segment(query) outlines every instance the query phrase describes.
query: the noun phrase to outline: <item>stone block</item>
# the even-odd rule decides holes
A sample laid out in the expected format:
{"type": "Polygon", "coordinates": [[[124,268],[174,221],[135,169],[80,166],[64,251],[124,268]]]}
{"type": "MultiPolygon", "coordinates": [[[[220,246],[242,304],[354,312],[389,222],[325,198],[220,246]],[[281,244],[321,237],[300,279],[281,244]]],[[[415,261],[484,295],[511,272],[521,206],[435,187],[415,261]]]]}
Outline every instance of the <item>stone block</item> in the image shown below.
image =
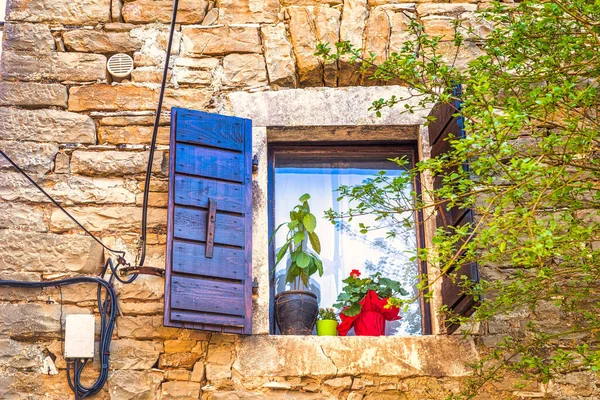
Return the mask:
{"type": "Polygon", "coordinates": [[[274,23],[278,21],[278,16],[280,5],[278,0],[218,0],[217,4],[220,23],[227,24],[235,23],[239,24],[246,23],[274,23]]]}
{"type": "Polygon", "coordinates": [[[129,32],[105,32],[97,30],[83,29],[64,32],[63,37],[64,43],[68,51],[99,53],[128,53],[136,51],[140,49],[142,44],[140,40],[131,36],[129,32]]]}
{"type": "Polygon", "coordinates": [[[163,316],[126,316],[117,319],[117,328],[116,330],[118,337],[123,338],[148,339],[175,339],[179,337],[182,331],[181,329],[165,327],[163,325],[163,316]]]}
{"type": "Polygon", "coordinates": [[[365,32],[364,55],[368,57],[372,53],[376,53],[376,62],[381,63],[386,59],[388,55],[387,51],[390,39],[391,30],[390,21],[387,13],[381,8],[375,8],[370,14],[366,24],[365,32]]]}
{"type": "MultiPolygon", "coordinates": [[[[164,292],[164,280],[158,277],[152,276],[140,276],[136,281],[136,285],[115,284],[119,289],[119,298],[131,300],[135,299],[148,301],[149,300],[158,300],[163,298],[164,292]]],[[[149,265],[157,267],[164,267],[164,258],[165,246],[150,246],[148,250],[149,265]],[[151,260],[157,257],[153,254],[153,250],[158,247],[162,252],[162,257],[161,264],[156,263],[156,260],[151,260]],[[151,265],[150,262],[154,262],[151,265]]],[[[160,337],[160,331],[157,336],[160,337]]],[[[139,333],[143,334],[143,330],[139,333]]]]}
{"type": "Polygon", "coordinates": [[[155,315],[163,312],[164,304],[161,302],[146,302],[126,301],[122,301],[118,304],[124,316],[149,315],[155,315]]]}
{"type": "MultiPolygon", "coordinates": [[[[0,148],[15,162],[26,171],[34,174],[43,175],[52,170],[54,160],[55,156],[58,152],[58,146],[54,144],[48,143],[22,142],[10,141],[0,141],[0,148]]],[[[4,157],[0,157],[0,170],[13,169],[12,165],[4,157]]]]}
{"type": "MultiPolygon", "coordinates": [[[[37,182],[58,201],[65,205],[92,203],[103,204],[110,203],[115,204],[135,204],[135,194],[128,189],[122,179],[96,178],[68,175],[51,175],[37,182]]],[[[50,202],[47,198],[36,189],[27,179],[17,172],[0,173],[0,198],[7,201],[50,202]]]]}
{"type": "Polygon", "coordinates": [[[211,364],[206,364],[206,379],[209,381],[217,381],[225,379],[230,379],[232,376],[232,371],[231,366],[227,365],[211,364]]]}
{"type": "Polygon", "coordinates": [[[200,383],[192,382],[169,381],[163,383],[161,389],[161,400],[185,400],[198,399],[200,395],[200,383]]]}
{"type": "Polygon", "coordinates": [[[213,70],[220,65],[220,60],[217,58],[194,58],[178,57],[175,61],[175,67],[180,67],[192,69],[209,70],[213,70]]]}
{"type": "Polygon", "coordinates": [[[96,144],[96,139],[95,124],[89,116],[69,112],[54,110],[29,110],[6,108],[0,108],[0,139],[3,140],[68,143],[73,143],[96,144]]]}
{"type": "Polygon", "coordinates": [[[266,86],[268,83],[264,57],[259,54],[231,54],[224,57],[223,62],[224,74],[223,85],[231,87],[257,87],[266,86]]]}
{"type": "MultiPolygon", "coordinates": [[[[148,201],[148,205],[151,207],[155,207],[166,208],[168,205],[168,193],[149,192],[148,201]]],[[[141,206],[143,203],[143,194],[138,194],[136,197],[136,205],[141,206]]]]}
{"type": "Polygon", "coordinates": [[[205,371],[204,362],[200,361],[199,361],[194,364],[194,366],[192,372],[190,376],[190,380],[194,382],[201,382],[204,380],[205,376],[205,371]]]}
{"type": "MultiPolygon", "coordinates": [[[[116,115],[112,116],[108,116],[100,118],[100,125],[105,125],[125,127],[133,125],[153,126],[155,118],[155,115],[116,115]]],[[[159,126],[168,126],[170,123],[170,116],[166,115],[161,115],[159,126]]]]}
{"type": "Polygon", "coordinates": [[[304,7],[292,7],[287,10],[290,16],[289,27],[289,31],[292,45],[296,61],[297,70],[299,78],[299,84],[302,87],[315,86],[323,86],[323,67],[320,59],[314,55],[317,45],[317,41],[312,14],[308,8],[304,7]]]}
{"type": "Polygon", "coordinates": [[[202,356],[201,354],[189,352],[190,353],[165,353],[160,355],[159,364],[159,368],[189,368],[191,369],[195,364],[202,356]]]}
{"type": "Polygon", "coordinates": [[[165,348],[165,352],[170,353],[180,353],[191,352],[194,347],[195,347],[197,342],[194,340],[184,340],[178,339],[176,340],[165,340],[164,344],[165,348]]]}
{"type": "MultiPolygon", "coordinates": [[[[339,38],[341,15],[341,11],[338,9],[325,6],[316,6],[313,10],[317,42],[320,43],[330,43],[330,48],[334,49],[335,44],[339,42],[339,38]]],[[[323,62],[324,72],[324,81],[325,85],[333,87],[337,86],[337,70],[338,72],[337,62],[333,61],[323,62]]]]}
{"type": "Polygon", "coordinates": [[[345,2],[342,0],[280,0],[282,6],[286,7],[291,6],[314,6],[321,5],[338,6],[343,4],[345,2]]]}
{"type": "Polygon", "coordinates": [[[218,26],[220,27],[202,28],[182,28],[183,40],[182,49],[184,56],[199,57],[209,55],[222,55],[232,53],[259,53],[262,51],[258,28],[249,26],[240,27],[236,27],[218,26]]]}
{"type": "Polygon", "coordinates": [[[55,41],[50,30],[49,26],[40,24],[22,23],[11,23],[7,22],[4,26],[4,39],[2,45],[4,51],[13,51],[44,52],[48,53],[56,49],[55,41]]]}
{"type": "MultiPolygon", "coordinates": [[[[145,173],[147,168],[149,152],[117,151],[106,151],[96,152],[75,150],[71,157],[71,169],[73,173],[84,175],[95,175],[118,176],[145,173]]],[[[152,172],[157,173],[161,172],[164,154],[162,151],[156,151],[153,156],[152,168],[152,172]]]]}
{"type": "Polygon", "coordinates": [[[190,371],[186,369],[175,369],[171,370],[166,370],[165,376],[166,380],[173,381],[189,381],[190,375],[190,371]]]}
{"type": "Polygon", "coordinates": [[[180,107],[201,110],[206,109],[211,101],[212,93],[208,88],[204,89],[188,88],[168,88],[165,92],[164,105],[163,110],[169,110],[173,107],[180,107]]]}
{"type": "Polygon", "coordinates": [[[295,65],[292,56],[292,47],[287,35],[286,26],[282,23],[275,25],[262,25],[261,30],[262,40],[265,51],[265,56],[270,85],[278,87],[296,87],[297,83],[296,80],[295,65]]]}
{"type": "MultiPolygon", "coordinates": [[[[134,82],[156,83],[160,84],[162,80],[163,70],[156,67],[140,67],[133,70],[131,74],[131,81],[134,82]]],[[[168,70],[167,76],[167,80],[170,81],[172,76],[172,72],[168,70]]]]}
{"type": "MultiPolygon", "coordinates": [[[[122,15],[125,22],[134,23],[170,23],[172,15],[172,2],[169,0],[135,0],[126,2],[122,9],[122,15]]],[[[179,2],[177,18],[177,22],[183,24],[200,24],[204,19],[209,2],[206,0],[183,0],[179,2]]]]}
{"type": "Polygon", "coordinates": [[[72,87],[69,92],[68,109],[74,111],[87,111],[91,110],[104,111],[156,110],[157,101],[157,94],[154,90],[144,87],[129,85],[119,85],[98,84],[78,87],[72,87]]]}
{"type": "MultiPolygon", "coordinates": [[[[106,206],[104,207],[69,207],[68,211],[89,230],[95,232],[99,232],[107,230],[120,231],[138,231],[141,222],[142,208],[138,207],[125,206],[121,207],[115,206],[106,206]]],[[[77,229],[73,221],[58,209],[53,209],[50,222],[52,232],[63,232],[73,229],[77,229]]],[[[166,226],[167,214],[165,209],[148,208],[148,227],[153,228],[160,226],[166,226]]]]}
{"type": "Polygon", "coordinates": [[[52,52],[53,53],[27,53],[8,51],[2,53],[1,64],[1,68],[3,79],[16,79],[26,81],[53,80],[64,82],[94,82],[100,80],[105,80],[107,76],[106,65],[107,60],[105,56],[97,54],[52,52]]]}
{"type": "MultiPolygon", "coordinates": [[[[148,126],[141,126],[131,125],[129,126],[100,126],[98,129],[98,140],[99,144],[150,144],[154,127],[148,126]]],[[[170,141],[170,127],[158,127],[157,144],[169,145],[170,141]]]]}
{"type": "Polygon", "coordinates": [[[66,154],[63,152],[59,152],[58,154],[57,152],[55,159],[54,172],[58,174],[69,174],[70,172],[70,157],[66,154]]]}
{"type": "Polygon", "coordinates": [[[203,70],[185,70],[179,69],[175,71],[175,80],[178,84],[182,85],[203,85],[207,86],[211,84],[212,79],[212,75],[211,71],[203,70]]]}
{"type": "Polygon", "coordinates": [[[416,5],[416,10],[420,18],[433,15],[451,15],[458,16],[465,12],[473,12],[477,11],[477,4],[459,3],[424,3],[416,5]]]}
{"type": "MultiPolygon", "coordinates": [[[[0,300],[8,300],[12,301],[17,300],[35,301],[42,292],[42,289],[26,288],[16,288],[2,287],[0,290],[0,300]]],[[[3,280],[34,281],[42,281],[41,273],[8,271],[2,271],[0,274],[0,279],[3,280]]],[[[4,212],[1,207],[0,206],[0,212],[4,212]]],[[[1,215],[0,219],[2,219],[1,215]]]]}
{"type": "Polygon", "coordinates": [[[346,389],[350,388],[353,384],[353,382],[352,378],[347,376],[348,377],[343,377],[335,378],[324,381],[324,385],[329,386],[333,388],[340,389],[346,389]]]}
{"type": "MultiPolygon", "coordinates": [[[[0,320],[0,335],[4,337],[28,339],[35,338],[60,338],[60,304],[14,303],[5,303],[0,305],[0,314],[2,317],[0,320]]],[[[76,313],[89,313],[89,310],[80,308],[73,306],[63,306],[63,311],[64,315],[76,313]]]]}
{"type": "Polygon", "coordinates": [[[31,369],[41,366],[43,358],[43,345],[39,345],[28,343],[24,343],[6,338],[7,339],[0,339],[0,368],[7,367],[19,369],[31,369]]]}
{"type": "Polygon", "coordinates": [[[12,202],[0,201],[0,229],[17,228],[23,228],[34,231],[43,232],[47,231],[48,227],[45,221],[49,216],[50,210],[47,206],[42,206],[12,202]]]}
{"type": "Polygon", "coordinates": [[[48,22],[69,25],[86,25],[110,21],[110,0],[55,0],[50,2],[43,0],[11,0],[8,4],[6,12],[6,20],[11,21],[42,22],[48,22]]]}
{"type": "Polygon", "coordinates": [[[99,272],[102,262],[102,248],[90,236],[78,235],[57,235],[49,233],[42,233],[28,232],[4,229],[0,231],[0,243],[4,244],[0,249],[0,270],[38,271],[47,272],[75,272],[94,275],[99,272]]]}
{"type": "Polygon", "coordinates": [[[12,82],[4,81],[0,83],[0,106],[22,106],[30,108],[33,107],[47,107],[52,106],[66,108],[67,104],[67,87],[59,84],[46,84],[22,82],[12,82]]]}
{"type": "Polygon", "coordinates": [[[157,400],[160,388],[163,378],[163,373],[156,370],[142,371],[120,370],[110,372],[107,384],[111,399],[128,400],[157,400]]]}
{"type": "Polygon", "coordinates": [[[210,345],[208,349],[208,354],[206,359],[207,363],[223,365],[229,365],[232,361],[232,345],[210,345]]]}
{"type": "Polygon", "coordinates": [[[150,370],[156,363],[159,358],[160,353],[164,350],[161,342],[157,341],[144,341],[125,339],[112,340],[110,348],[111,358],[110,368],[118,370],[122,369],[129,370],[150,370]]]}
{"type": "Polygon", "coordinates": [[[344,5],[342,13],[342,18],[340,26],[340,41],[349,41],[355,48],[363,48],[363,41],[364,31],[368,14],[367,0],[344,0],[344,5]]]}

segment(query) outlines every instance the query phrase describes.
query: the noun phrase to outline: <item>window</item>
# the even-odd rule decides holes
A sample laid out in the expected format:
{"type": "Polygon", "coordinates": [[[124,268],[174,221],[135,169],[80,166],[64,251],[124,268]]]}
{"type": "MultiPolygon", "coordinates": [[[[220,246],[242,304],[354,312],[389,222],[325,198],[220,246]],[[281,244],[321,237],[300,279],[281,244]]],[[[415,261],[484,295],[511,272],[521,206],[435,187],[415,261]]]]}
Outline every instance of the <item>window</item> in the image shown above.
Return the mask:
{"type": "MultiPolygon", "coordinates": [[[[379,271],[385,276],[400,281],[405,289],[412,295],[416,294],[416,278],[423,271],[419,263],[409,260],[421,241],[419,231],[415,225],[393,239],[386,239],[385,230],[376,230],[362,235],[357,225],[361,222],[372,226],[376,224],[372,217],[354,218],[352,222],[340,221],[333,224],[324,218],[325,211],[331,209],[342,212],[348,209],[347,200],[337,201],[338,196],[337,189],[342,185],[358,185],[383,170],[390,176],[397,176],[407,173],[405,169],[387,159],[404,156],[414,163],[415,159],[414,147],[402,145],[375,146],[371,145],[327,146],[310,146],[275,144],[270,147],[270,223],[272,228],[289,220],[289,211],[303,193],[310,193],[311,210],[318,218],[317,230],[321,243],[321,256],[324,266],[324,276],[312,275],[308,289],[317,295],[320,307],[331,307],[343,286],[343,281],[353,268],[368,274],[379,271]]],[[[401,321],[387,322],[386,335],[417,335],[430,332],[428,317],[424,318],[426,305],[415,302],[403,313],[401,321]]],[[[289,288],[285,281],[286,260],[282,260],[272,275],[272,295],[289,288]]],[[[272,252],[284,242],[285,233],[282,228],[273,241],[272,252]]]]}

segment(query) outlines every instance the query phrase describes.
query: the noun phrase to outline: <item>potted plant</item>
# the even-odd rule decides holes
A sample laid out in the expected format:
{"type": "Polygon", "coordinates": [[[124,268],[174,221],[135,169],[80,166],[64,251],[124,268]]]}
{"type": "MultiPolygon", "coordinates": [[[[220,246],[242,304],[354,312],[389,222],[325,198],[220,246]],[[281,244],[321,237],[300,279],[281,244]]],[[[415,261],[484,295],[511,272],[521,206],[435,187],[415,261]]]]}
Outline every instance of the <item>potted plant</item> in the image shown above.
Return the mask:
{"type": "Polygon", "coordinates": [[[342,321],[337,328],[339,334],[344,337],[353,326],[356,336],[380,336],[385,334],[385,321],[400,320],[398,305],[403,301],[397,296],[405,296],[409,294],[401,287],[400,282],[382,276],[379,271],[366,278],[360,278],[361,272],[355,269],[351,271],[349,278],[342,280],[345,284],[342,293],[338,294],[337,302],[334,307],[341,309],[340,316],[342,321]]]}
{"type": "Polygon", "coordinates": [[[333,308],[320,308],[316,324],[317,336],[337,336],[337,332],[338,320],[337,316],[333,308]]]}
{"type": "Polygon", "coordinates": [[[290,290],[283,291],[275,296],[275,316],[280,332],[285,335],[309,335],[313,332],[319,308],[316,294],[307,290],[310,276],[318,272],[321,277],[323,273],[323,265],[319,255],[321,250],[319,238],[315,232],[317,221],[315,216],[311,213],[308,201],[310,197],[307,193],[298,198],[300,203],[290,211],[290,221],[279,225],[274,232],[271,240],[280,228],[284,227],[288,230],[284,244],[277,250],[275,267],[287,256],[286,283],[290,285],[290,290]]]}

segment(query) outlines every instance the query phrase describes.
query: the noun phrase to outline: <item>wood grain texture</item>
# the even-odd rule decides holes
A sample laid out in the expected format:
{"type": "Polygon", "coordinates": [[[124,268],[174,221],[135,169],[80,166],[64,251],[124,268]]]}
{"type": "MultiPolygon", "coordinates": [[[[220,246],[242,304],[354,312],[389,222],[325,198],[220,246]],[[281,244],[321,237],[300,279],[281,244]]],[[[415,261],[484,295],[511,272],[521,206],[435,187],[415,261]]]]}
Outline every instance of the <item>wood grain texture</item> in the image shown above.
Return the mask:
{"type": "Polygon", "coordinates": [[[179,142],[184,142],[225,149],[235,150],[240,152],[244,150],[244,119],[233,117],[196,111],[192,112],[186,111],[180,112],[180,122],[178,125],[176,140],[179,142]]]}
{"type": "Polygon", "coordinates": [[[242,316],[245,315],[244,298],[244,290],[243,283],[235,283],[216,280],[211,280],[200,278],[173,276],[171,285],[171,307],[179,309],[202,312],[208,312],[242,316]]]}
{"type": "Polygon", "coordinates": [[[220,211],[234,212],[241,213],[245,207],[245,189],[244,185],[184,175],[176,175],[174,179],[175,181],[175,203],[181,205],[193,206],[203,208],[208,208],[208,198],[212,198],[216,200],[220,211]]]}
{"type": "Polygon", "coordinates": [[[243,334],[251,334],[252,290],[251,264],[252,164],[251,121],[238,118],[189,110],[174,108],[172,112],[171,146],[167,238],[167,264],[165,286],[165,325],[184,328],[243,334]],[[208,237],[214,226],[214,246],[211,251],[208,237]],[[208,214],[214,212],[214,225],[209,221],[208,214]]]}
{"type": "Polygon", "coordinates": [[[217,179],[239,182],[244,182],[244,155],[242,154],[219,149],[207,148],[195,145],[176,143],[175,146],[178,156],[176,162],[175,172],[217,179]]]}
{"type": "Polygon", "coordinates": [[[429,145],[432,146],[439,140],[446,127],[452,118],[453,114],[458,111],[450,104],[446,103],[440,103],[434,107],[429,115],[435,118],[435,121],[430,122],[428,126],[429,140],[429,145]]]}
{"type": "MultiPolygon", "coordinates": [[[[207,237],[207,210],[184,208],[175,205],[174,216],[174,237],[178,238],[205,242],[207,237]]],[[[214,242],[220,244],[243,247],[245,243],[245,222],[243,217],[234,216],[217,213],[215,223],[215,233],[214,242]]]]}
{"type": "Polygon", "coordinates": [[[245,280],[244,250],[240,249],[225,248],[218,245],[214,247],[212,258],[205,258],[205,243],[197,243],[185,242],[178,240],[174,240],[173,247],[173,252],[172,271],[179,273],[198,275],[213,277],[220,277],[228,279],[245,280]]]}

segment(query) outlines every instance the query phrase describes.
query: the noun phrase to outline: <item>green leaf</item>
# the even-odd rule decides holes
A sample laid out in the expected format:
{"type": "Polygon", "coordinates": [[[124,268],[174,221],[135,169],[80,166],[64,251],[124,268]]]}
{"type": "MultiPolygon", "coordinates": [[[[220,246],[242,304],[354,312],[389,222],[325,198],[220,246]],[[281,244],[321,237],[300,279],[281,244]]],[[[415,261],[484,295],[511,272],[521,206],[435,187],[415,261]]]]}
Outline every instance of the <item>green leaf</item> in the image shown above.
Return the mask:
{"type": "Polygon", "coordinates": [[[309,200],[312,197],[307,193],[303,194],[299,199],[299,201],[303,203],[309,200]]]}
{"type": "Polygon", "coordinates": [[[315,229],[317,224],[316,218],[313,214],[309,213],[304,216],[303,221],[302,221],[304,226],[308,231],[312,233],[315,229]]]}
{"type": "Polygon", "coordinates": [[[320,241],[316,233],[312,232],[308,232],[309,241],[310,241],[312,247],[317,254],[320,254],[321,252],[321,246],[320,241]]]}
{"type": "Polygon", "coordinates": [[[283,259],[287,252],[289,244],[289,241],[288,241],[280,248],[277,254],[276,260],[276,264],[274,265],[278,265],[281,260],[283,259]]]}
{"type": "Polygon", "coordinates": [[[355,316],[359,314],[361,310],[362,306],[360,304],[356,303],[350,306],[342,311],[343,314],[347,316],[355,316]]]}
{"type": "Polygon", "coordinates": [[[300,251],[297,255],[296,260],[295,260],[299,268],[306,268],[310,263],[311,259],[310,255],[309,255],[302,251],[300,251]]]}
{"type": "Polygon", "coordinates": [[[300,232],[296,232],[293,237],[293,243],[296,245],[300,244],[305,238],[305,235],[303,231],[298,231],[300,232]]]}

